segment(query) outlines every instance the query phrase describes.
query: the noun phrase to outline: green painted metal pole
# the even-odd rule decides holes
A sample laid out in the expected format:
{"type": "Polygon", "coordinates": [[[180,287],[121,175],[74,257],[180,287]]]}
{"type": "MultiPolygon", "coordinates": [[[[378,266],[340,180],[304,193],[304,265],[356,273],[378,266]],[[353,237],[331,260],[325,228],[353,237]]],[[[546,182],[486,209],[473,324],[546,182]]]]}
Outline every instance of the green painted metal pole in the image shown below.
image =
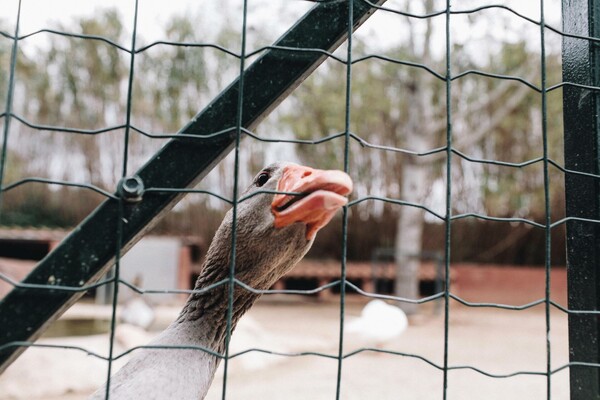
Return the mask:
{"type": "MultiPolygon", "coordinates": [[[[52,286],[82,287],[98,280],[114,262],[119,202],[113,198],[104,202],[85,220],[51,253],[41,261],[35,269],[22,283],[48,286],[48,288],[34,288],[16,287],[0,302],[0,373],[25,350],[24,344],[36,340],[46,328],[83,295],[83,291],[66,291],[52,286]]],[[[317,4],[309,11],[274,44],[279,47],[321,50],[317,51],[292,51],[288,49],[269,49],[244,72],[244,93],[242,126],[248,129],[254,128],[328,56],[322,52],[331,52],[347,38],[348,1],[335,1],[317,4]]],[[[237,79],[180,131],[195,135],[206,135],[231,129],[229,133],[207,138],[178,138],[172,140],[136,173],[146,187],[181,189],[195,186],[234,146],[239,84],[237,79]]],[[[141,201],[126,205],[124,210],[123,241],[122,254],[132,247],[184,194],[170,191],[145,193],[141,201]]],[[[352,0],[354,4],[354,30],[377,9],[361,0],[352,0]]],[[[374,4],[381,4],[386,0],[377,0],[374,4]]]]}
{"type": "MultiPolygon", "coordinates": [[[[600,174],[600,92],[568,86],[564,88],[564,143],[565,165],[568,169],[596,174],[600,174]]],[[[600,227],[595,223],[574,220],[567,222],[568,307],[572,310],[600,310],[600,227]]],[[[600,51],[597,44],[588,40],[563,37],[563,81],[573,83],[600,87],[600,51]]],[[[569,314],[569,347],[571,363],[600,363],[600,319],[597,315],[569,314]]],[[[600,183],[598,179],[572,174],[565,174],[567,217],[577,217],[600,220],[600,183]]],[[[563,0],[563,28],[565,32],[585,36],[600,37],[600,0],[563,0]]],[[[571,365],[570,370],[571,400],[600,400],[600,369],[596,367],[571,365]]]]}

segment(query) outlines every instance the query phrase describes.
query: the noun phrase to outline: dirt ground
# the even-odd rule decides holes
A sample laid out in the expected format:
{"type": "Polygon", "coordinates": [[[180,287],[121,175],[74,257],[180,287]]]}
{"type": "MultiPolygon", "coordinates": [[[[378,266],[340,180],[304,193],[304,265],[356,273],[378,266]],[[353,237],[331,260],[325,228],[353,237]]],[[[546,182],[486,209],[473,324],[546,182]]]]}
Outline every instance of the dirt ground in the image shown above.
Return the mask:
{"type": "MultiPolygon", "coordinates": [[[[436,366],[444,365],[444,314],[434,314],[433,304],[423,305],[420,314],[410,318],[409,327],[401,336],[383,344],[377,344],[355,334],[345,335],[342,352],[347,356],[341,365],[341,399],[443,399],[443,372],[436,366]],[[413,355],[396,355],[367,351],[351,354],[361,347],[376,347],[413,355]],[[431,365],[418,357],[422,357],[437,365],[431,365]]],[[[450,309],[448,345],[448,365],[452,367],[472,366],[491,374],[509,374],[521,371],[544,373],[546,369],[546,327],[544,305],[521,311],[466,307],[452,301],[450,309]]],[[[340,309],[337,300],[324,302],[305,297],[276,295],[263,298],[242,320],[233,337],[232,353],[254,348],[291,353],[313,351],[336,357],[339,350],[340,309]]],[[[234,358],[229,363],[226,394],[228,399],[335,399],[339,364],[336,359],[312,355],[291,357],[250,352],[234,358]]],[[[78,359],[69,360],[70,350],[29,349],[29,353],[47,356],[44,360],[23,357],[0,378],[0,399],[85,399],[97,384],[105,379],[105,366],[102,361],[76,352],[78,359]],[[32,391],[28,389],[55,384],[62,378],[71,386],[59,395],[32,391]],[[83,382],[91,375],[99,375],[86,386],[83,382]],[[43,371],[57,371],[56,375],[39,375],[43,371]],[[83,383],[79,387],[72,385],[75,379],[83,383]],[[78,378],[75,370],[82,372],[82,377],[78,378]],[[86,364],[96,363],[87,370],[86,364]]],[[[503,378],[488,377],[471,369],[460,368],[448,371],[448,399],[522,399],[527,400],[546,399],[546,376],[525,374],[503,378]]],[[[517,300],[534,301],[539,291],[540,269],[526,275],[530,290],[517,285],[519,295],[511,294],[510,285],[522,280],[517,272],[503,284],[500,278],[491,280],[471,272],[467,281],[458,274],[457,293],[471,301],[502,301],[514,305],[517,300]]],[[[550,324],[551,365],[553,370],[568,362],[568,345],[567,316],[560,311],[552,310],[550,324]]],[[[568,399],[568,369],[552,374],[551,389],[552,399],[568,399]]],[[[349,295],[345,312],[347,321],[358,316],[367,299],[349,295]]],[[[207,398],[213,400],[222,398],[223,376],[219,371],[207,398]]],[[[77,344],[94,346],[90,339],[75,338],[77,344]]]]}
{"type": "MultiPolygon", "coordinates": [[[[469,308],[457,306],[452,308],[450,315],[449,346],[449,366],[471,365],[492,374],[507,374],[519,371],[545,372],[546,368],[546,351],[544,312],[540,309],[525,311],[509,311],[469,308]]],[[[371,352],[364,352],[346,358],[342,365],[341,394],[343,399],[442,399],[443,372],[417,358],[371,352]]],[[[233,399],[335,399],[338,361],[314,356],[287,358],[275,356],[265,356],[279,359],[272,367],[256,371],[234,370],[228,378],[227,395],[233,399]]],[[[339,308],[332,304],[305,304],[301,307],[290,308],[283,305],[261,306],[253,310],[252,316],[271,331],[298,343],[293,347],[298,351],[318,350],[332,355],[338,354],[339,308]],[[299,345],[305,337],[322,340],[323,348],[317,349],[299,345]]],[[[546,399],[546,377],[523,375],[509,378],[490,378],[466,368],[448,372],[448,399],[546,399]]],[[[444,316],[423,315],[412,319],[409,327],[401,337],[385,344],[383,348],[424,357],[439,366],[443,365],[444,343],[444,316]]],[[[554,311],[551,318],[552,360],[553,369],[568,362],[566,316],[554,311]]],[[[563,370],[552,377],[552,399],[568,399],[568,373],[563,370]]],[[[349,335],[344,342],[343,354],[348,354],[362,347],[374,347],[374,343],[349,335]]],[[[218,379],[214,383],[208,399],[220,399],[222,380],[218,379]]],[[[348,316],[360,313],[360,304],[348,304],[348,316]]]]}

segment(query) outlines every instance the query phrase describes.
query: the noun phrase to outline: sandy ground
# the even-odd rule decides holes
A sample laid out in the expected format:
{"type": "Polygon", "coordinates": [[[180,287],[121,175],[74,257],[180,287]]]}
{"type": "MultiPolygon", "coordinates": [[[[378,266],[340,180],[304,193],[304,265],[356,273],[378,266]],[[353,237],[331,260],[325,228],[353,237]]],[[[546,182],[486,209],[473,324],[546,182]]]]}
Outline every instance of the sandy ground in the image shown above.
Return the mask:
{"type": "MultiPolygon", "coordinates": [[[[546,368],[545,322],[543,308],[526,311],[506,311],[486,309],[475,309],[456,306],[451,309],[449,339],[449,366],[471,365],[493,374],[507,374],[519,371],[531,371],[544,372],[546,368]]],[[[371,352],[363,352],[344,359],[342,366],[341,391],[343,399],[441,399],[443,392],[443,372],[417,358],[371,352]]],[[[228,399],[335,399],[338,361],[311,356],[293,358],[281,358],[273,367],[258,371],[243,371],[229,376],[227,389],[228,399]]],[[[304,335],[322,340],[326,344],[321,351],[334,355],[338,352],[339,308],[332,304],[324,305],[307,304],[300,308],[289,308],[284,306],[258,307],[252,315],[269,329],[293,340],[299,340],[304,335]]],[[[487,377],[471,370],[455,370],[448,373],[448,399],[546,399],[546,377],[526,375],[500,379],[487,377]]],[[[383,345],[385,349],[422,356],[439,366],[443,365],[444,343],[444,316],[423,315],[411,320],[411,325],[401,337],[383,345]]],[[[554,311],[551,318],[552,362],[554,369],[568,361],[566,316],[554,311]]],[[[552,398],[568,399],[568,373],[564,371],[552,376],[552,398]]],[[[356,336],[348,336],[344,342],[344,355],[363,347],[372,347],[376,345],[356,336]]],[[[209,399],[220,399],[222,379],[213,384],[209,399]]],[[[348,315],[358,315],[360,308],[359,304],[348,304],[348,315]]],[[[313,350],[308,346],[302,350],[313,350]]]]}
{"type": "MultiPolygon", "coordinates": [[[[543,306],[524,311],[510,311],[485,308],[469,308],[453,303],[450,312],[448,362],[450,366],[473,366],[492,374],[508,374],[520,371],[546,372],[545,314],[543,306]]],[[[320,302],[302,297],[271,297],[259,302],[247,315],[234,335],[232,353],[251,348],[285,352],[314,351],[336,356],[339,348],[339,305],[336,301],[320,302]]],[[[227,399],[335,399],[339,361],[319,356],[286,357],[251,352],[230,360],[227,381],[227,399]]],[[[106,363],[75,350],[30,349],[0,377],[0,399],[83,399],[106,378],[106,363]]],[[[443,372],[419,358],[366,351],[345,358],[341,366],[341,399],[441,399],[443,391],[443,372]]],[[[546,376],[522,375],[505,378],[491,378],[469,369],[457,369],[448,372],[448,399],[546,399],[546,376]]],[[[384,349],[413,354],[440,366],[444,364],[444,314],[434,315],[431,305],[427,305],[417,317],[411,318],[409,327],[403,335],[380,346],[384,349]]],[[[553,369],[567,363],[567,317],[559,311],[551,311],[551,360],[553,369]]],[[[102,353],[106,352],[106,335],[86,337],[44,339],[44,343],[66,343],[78,345],[102,353]]],[[[142,331],[122,329],[118,335],[117,353],[149,338],[142,331]]],[[[564,370],[551,376],[552,399],[568,399],[568,371],[564,370]]],[[[343,344],[343,354],[349,354],[358,349],[378,345],[356,335],[347,335],[343,344]]],[[[347,321],[358,316],[366,300],[350,296],[346,307],[347,321]]],[[[207,399],[220,399],[223,386],[222,373],[218,373],[207,399]]]]}

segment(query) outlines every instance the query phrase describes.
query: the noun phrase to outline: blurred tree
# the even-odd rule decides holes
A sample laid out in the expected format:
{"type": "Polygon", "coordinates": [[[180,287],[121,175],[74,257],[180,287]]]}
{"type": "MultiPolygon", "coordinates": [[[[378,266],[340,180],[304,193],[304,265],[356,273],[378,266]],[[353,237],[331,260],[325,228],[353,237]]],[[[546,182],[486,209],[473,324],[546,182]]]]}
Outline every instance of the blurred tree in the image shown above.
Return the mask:
{"type": "MultiPolygon", "coordinates": [[[[94,129],[123,124],[127,105],[126,91],[129,74],[129,55],[103,42],[49,35],[49,46],[19,53],[16,111],[30,121],[41,124],[86,129],[94,129]]],[[[445,146],[446,126],[445,82],[422,69],[371,59],[353,65],[350,130],[370,143],[421,152],[445,146]]],[[[151,133],[175,133],[238,74],[239,59],[216,49],[187,46],[156,45],[136,54],[132,107],[132,125],[151,133]]],[[[454,148],[472,157],[519,162],[541,156],[540,94],[517,82],[468,75],[452,82],[453,134],[454,148]]],[[[91,182],[112,190],[120,174],[122,159],[122,130],[93,135],[40,131],[13,124],[20,134],[12,135],[11,156],[28,160],[18,169],[11,163],[11,180],[33,175],[91,182]]],[[[361,147],[352,142],[350,169],[356,183],[355,196],[383,195],[415,204],[425,204],[441,214],[445,213],[433,188],[445,185],[445,152],[424,156],[361,147]]],[[[453,156],[453,212],[479,211],[500,216],[534,216],[543,209],[542,173],[538,165],[520,169],[472,163],[453,156]]],[[[367,201],[351,209],[349,244],[354,243],[348,257],[365,257],[365,251],[354,246],[397,246],[399,277],[398,295],[416,297],[417,262],[409,255],[421,253],[425,213],[417,208],[367,201]],[[365,236],[364,223],[390,235],[365,236]],[[391,233],[391,220],[396,220],[396,238],[391,233]]],[[[276,117],[265,121],[266,127],[282,135],[293,131],[298,139],[315,139],[343,132],[345,65],[329,60],[311,76],[277,112],[276,117]]],[[[489,69],[496,73],[520,76],[535,83],[539,82],[539,55],[523,41],[504,42],[486,58],[458,44],[452,47],[453,74],[472,69],[489,69]]],[[[406,17],[401,22],[407,33],[398,42],[377,49],[391,58],[424,64],[442,75],[445,70],[444,55],[435,49],[436,18],[417,21],[406,17]]],[[[164,40],[194,44],[214,42],[239,53],[240,32],[227,25],[215,31],[205,32],[200,15],[175,15],[164,27],[164,40]]],[[[205,235],[227,205],[203,195],[189,196],[159,229],[205,235]],[[191,224],[185,215],[209,215],[210,224],[191,224]]],[[[80,18],[56,29],[105,37],[122,44],[129,41],[118,12],[106,9],[92,18],[80,18]]],[[[301,160],[319,167],[342,168],[340,139],[314,146],[298,145],[295,151],[301,160]]],[[[263,165],[271,148],[263,142],[244,140],[240,151],[242,185],[263,165]]],[[[228,157],[200,184],[229,198],[232,192],[232,157],[228,157]]],[[[141,164],[164,142],[131,132],[129,153],[130,171],[141,164]]],[[[41,197],[40,204],[51,204],[50,198],[62,194],[71,211],[87,212],[70,191],[56,190],[46,192],[37,189],[30,194],[41,197]]],[[[405,12],[430,13],[439,2],[431,0],[404,3],[405,12]]],[[[561,127],[561,101],[549,102],[549,127],[561,127]]],[[[340,232],[332,228],[320,234],[324,245],[316,254],[333,254],[327,247],[340,232]]],[[[549,81],[560,81],[558,57],[548,56],[549,81]]],[[[356,55],[374,50],[374,42],[356,37],[354,43],[356,55]]],[[[0,41],[0,60],[5,68],[10,51],[9,40],[0,41]]],[[[517,235],[511,235],[488,255],[506,247],[517,235]]],[[[551,151],[559,148],[560,135],[551,135],[551,151]]],[[[6,77],[6,68],[0,70],[0,84],[6,77]]],[[[89,196],[91,202],[101,201],[98,197],[89,196]]],[[[143,46],[143,38],[138,38],[138,47],[143,46]]],[[[63,221],[78,221],[70,216],[63,221]]],[[[5,92],[0,89],[0,103],[5,92]]]]}
{"type": "MultiPolygon", "coordinates": [[[[351,154],[350,172],[355,178],[355,191],[360,197],[369,194],[397,198],[410,204],[432,206],[432,189],[437,181],[445,185],[446,152],[423,156],[414,155],[446,146],[446,94],[445,81],[422,69],[378,61],[361,61],[352,67],[351,130],[368,142],[407,150],[401,154],[390,151],[358,151],[351,154]]],[[[452,82],[452,103],[453,147],[471,157],[521,162],[541,156],[541,95],[525,85],[511,80],[494,79],[470,75],[452,82]]],[[[535,209],[544,214],[541,168],[512,168],[496,166],[485,166],[462,159],[454,155],[453,164],[453,211],[495,213],[500,209],[502,216],[511,216],[527,204],[527,216],[536,219],[535,209]],[[502,186],[490,184],[492,180],[502,182],[502,186]],[[498,203],[506,204],[506,208],[499,208],[498,203]]],[[[295,96],[293,105],[280,120],[301,139],[317,139],[333,134],[345,109],[343,90],[345,65],[328,64],[302,85],[295,96]]],[[[425,215],[421,209],[409,205],[396,208],[397,223],[395,245],[397,266],[396,294],[401,297],[418,299],[418,279],[425,215]]],[[[387,51],[386,55],[392,59],[415,61],[436,71],[445,71],[445,58],[434,53],[434,19],[430,18],[415,24],[407,21],[408,39],[387,51]]],[[[516,42],[503,42],[499,53],[491,52],[484,67],[498,74],[517,76],[534,83],[540,82],[539,54],[527,49],[526,41],[516,42]]],[[[335,165],[341,159],[340,146],[298,146],[300,157],[325,166],[335,165]]],[[[481,68],[461,45],[452,47],[453,73],[481,68]]],[[[417,4],[406,1],[404,11],[430,15],[435,11],[436,1],[429,0],[417,4]]],[[[560,125],[560,101],[550,104],[552,124],[560,125]]],[[[382,212],[369,203],[357,207],[367,213],[382,212]]],[[[561,73],[556,60],[548,63],[550,74],[561,73]]],[[[363,52],[369,43],[355,41],[356,53],[363,52]]],[[[401,304],[407,312],[415,312],[416,305],[401,304]]],[[[443,216],[445,212],[438,204],[437,212],[443,216]]]]}
{"type": "MultiPolygon", "coordinates": [[[[199,111],[199,104],[207,98],[207,85],[208,81],[205,50],[198,48],[159,45],[139,55],[138,73],[141,78],[136,79],[134,109],[135,118],[144,124],[143,128],[173,133],[180,129],[192,117],[199,111]]],[[[165,40],[173,42],[194,44],[202,42],[201,33],[193,23],[189,16],[174,16],[167,24],[165,32],[165,40]]]]}
{"type": "MultiPolygon", "coordinates": [[[[18,112],[34,123],[53,126],[64,126],[77,129],[92,130],[120,124],[125,108],[122,86],[127,73],[124,57],[118,49],[101,41],[50,35],[48,47],[37,52],[37,56],[24,67],[18,69],[19,81],[25,95],[19,104],[18,112]]],[[[77,134],[64,132],[54,133],[24,129],[25,135],[19,135],[17,147],[23,153],[42,162],[42,168],[32,163],[35,169],[47,169],[48,154],[51,150],[53,162],[62,164],[60,169],[64,175],[59,177],[81,181],[85,180],[100,186],[108,187],[117,180],[118,169],[113,170],[112,157],[106,157],[107,153],[115,151],[121,141],[116,132],[97,135],[77,134]]],[[[118,12],[107,10],[92,18],[82,18],[76,21],[77,27],[57,26],[58,30],[105,37],[118,42],[124,33],[118,12]]]]}
{"type": "MultiPolygon", "coordinates": [[[[15,103],[15,113],[36,124],[86,130],[95,130],[124,124],[127,107],[127,91],[129,75],[129,54],[100,40],[48,35],[49,42],[33,50],[29,48],[19,54],[17,70],[18,99],[15,103]]],[[[176,46],[157,44],[137,54],[134,73],[131,122],[134,126],[151,134],[175,133],[236,76],[240,60],[219,50],[195,45],[214,42],[239,53],[239,33],[227,27],[215,32],[205,33],[198,15],[182,14],[173,16],[164,27],[164,40],[181,44],[176,46]]],[[[34,176],[93,183],[110,191],[114,189],[120,176],[123,157],[123,129],[95,134],[83,134],[30,128],[22,124],[12,124],[16,132],[10,146],[14,155],[28,160],[21,169],[12,174],[13,179],[34,176]]],[[[79,17],[71,23],[52,27],[59,31],[98,36],[121,44],[129,41],[119,13],[111,8],[90,17],[79,17]]],[[[130,171],[140,166],[164,143],[164,139],[148,138],[131,130],[128,158],[130,171]]],[[[223,195],[230,197],[233,190],[232,162],[225,162],[209,178],[211,191],[220,188],[223,195]]],[[[252,168],[242,168],[241,182],[248,182],[263,151],[250,143],[242,147],[243,164],[252,168]]],[[[196,195],[187,197],[180,210],[191,204],[202,210],[217,208],[216,216],[227,205],[205,196],[196,195]]],[[[0,52],[2,62],[10,55],[10,47],[2,46],[0,52]]],[[[139,37],[138,48],[143,46],[144,39],[139,37]]],[[[83,210],[73,204],[72,209],[83,210]]],[[[26,220],[33,224],[35,218],[26,220]]],[[[68,196],[69,201],[77,200],[68,196]]]]}

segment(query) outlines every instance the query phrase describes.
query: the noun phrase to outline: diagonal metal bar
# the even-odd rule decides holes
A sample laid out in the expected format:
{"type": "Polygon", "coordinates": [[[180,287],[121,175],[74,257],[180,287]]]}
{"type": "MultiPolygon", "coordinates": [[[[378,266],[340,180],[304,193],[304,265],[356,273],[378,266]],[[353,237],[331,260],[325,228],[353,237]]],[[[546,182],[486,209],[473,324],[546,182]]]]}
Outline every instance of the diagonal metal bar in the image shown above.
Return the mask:
{"type": "MultiPolygon", "coordinates": [[[[243,76],[244,90],[242,127],[251,130],[314,70],[328,56],[322,51],[331,52],[348,37],[348,2],[336,1],[316,4],[276,42],[275,46],[319,50],[295,52],[285,51],[274,48],[267,51],[246,70],[243,76]]],[[[180,131],[184,133],[203,136],[218,131],[229,132],[208,138],[177,138],[172,140],[137,172],[146,187],[182,189],[194,186],[231,150],[235,142],[235,130],[226,131],[236,125],[239,83],[237,79],[180,131]]],[[[57,248],[40,262],[33,272],[25,278],[24,283],[81,287],[100,278],[114,262],[118,221],[119,200],[108,199],[71,232],[57,248]]],[[[62,291],[57,288],[45,290],[17,287],[0,302],[0,373],[26,349],[16,342],[35,341],[47,327],[82,296],[83,292],[62,291]]],[[[176,191],[146,193],[141,202],[124,206],[122,254],[131,248],[153,225],[158,219],[172,208],[185,194],[176,191]]],[[[370,5],[360,0],[352,0],[354,8],[354,29],[361,25],[385,0],[379,0],[370,5]]]]}

